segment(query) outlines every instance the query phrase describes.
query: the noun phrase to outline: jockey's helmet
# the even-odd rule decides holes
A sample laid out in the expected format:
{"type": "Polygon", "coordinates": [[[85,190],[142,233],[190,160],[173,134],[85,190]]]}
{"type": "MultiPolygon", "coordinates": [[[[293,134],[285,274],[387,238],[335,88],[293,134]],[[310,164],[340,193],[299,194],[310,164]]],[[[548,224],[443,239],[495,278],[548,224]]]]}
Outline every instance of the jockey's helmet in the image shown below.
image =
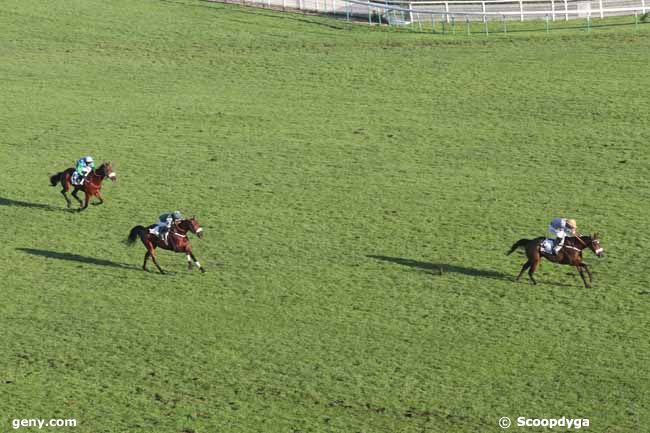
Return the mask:
{"type": "Polygon", "coordinates": [[[182,219],[182,216],[180,212],[178,211],[174,211],[172,214],[173,219],[179,220],[182,219]]]}
{"type": "Polygon", "coordinates": [[[566,224],[568,227],[574,230],[577,229],[576,219],[567,219],[566,224]]]}
{"type": "Polygon", "coordinates": [[[85,162],[88,164],[90,164],[94,162],[93,158],[90,156],[86,156],[85,158],[85,162]]]}

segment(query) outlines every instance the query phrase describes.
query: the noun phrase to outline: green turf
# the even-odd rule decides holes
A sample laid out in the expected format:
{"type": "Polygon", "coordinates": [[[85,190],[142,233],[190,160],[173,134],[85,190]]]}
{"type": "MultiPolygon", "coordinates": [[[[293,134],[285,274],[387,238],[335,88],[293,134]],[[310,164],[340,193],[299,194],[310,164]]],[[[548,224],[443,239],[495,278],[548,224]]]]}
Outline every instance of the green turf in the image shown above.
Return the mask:
{"type": "Polygon", "coordinates": [[[2,300],[0,310],[0,431],[9,431],[14,418],[77,418],[78,428],[41,431],[108,432],[497,432],[500,416],[590,418],[592,432],[643,432],[650,424],[648,227],[650,174],[649,84],[650,26],[487,38],[453,37],[390,31],[330,19],[193,1],[5,0],[0,7],[0,190],[2,300]],[[601,231],[607,258],[586,254],[595,276],[594,289],[584,289],[574,270],[543,263],[538,286],[511,281],[523,262],[521,254],[503,255],[516,239],[542,235],[552,216],[574,216],[584,232],[601,231]],[[140,271],[144,249],[122,244],[132,225],[153,223],[160,212],[176,209],[198,216],[207,236],[192,245],[208,273],[186,272],[184,256],[161,251],[160,260],[171,276],[140,271]],[[114,162],[119,181],[104,186],[105,204],[80,214],[66,211],[58,190],[48,186],[48,175],[67,167],[83,153],[114,162]]]}

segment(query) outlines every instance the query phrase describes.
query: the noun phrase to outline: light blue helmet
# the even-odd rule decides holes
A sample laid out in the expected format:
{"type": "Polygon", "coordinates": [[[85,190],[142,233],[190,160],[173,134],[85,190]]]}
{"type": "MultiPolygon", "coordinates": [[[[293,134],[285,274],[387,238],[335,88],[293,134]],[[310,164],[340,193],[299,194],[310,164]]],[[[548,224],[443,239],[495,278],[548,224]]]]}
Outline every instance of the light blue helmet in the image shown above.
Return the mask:
{"type": "Polygon", "coordinates": [[[182,219],[182,217],[181,213],[177,210],[173,212],[172,215],[173,218],[178,220],[182,219]]]}
{"type": "Polygon", "coordinates": [[[90,164],[94,162],[93,158],[90,156],[86,156],[84,159],[87,164],[90,164]]]}

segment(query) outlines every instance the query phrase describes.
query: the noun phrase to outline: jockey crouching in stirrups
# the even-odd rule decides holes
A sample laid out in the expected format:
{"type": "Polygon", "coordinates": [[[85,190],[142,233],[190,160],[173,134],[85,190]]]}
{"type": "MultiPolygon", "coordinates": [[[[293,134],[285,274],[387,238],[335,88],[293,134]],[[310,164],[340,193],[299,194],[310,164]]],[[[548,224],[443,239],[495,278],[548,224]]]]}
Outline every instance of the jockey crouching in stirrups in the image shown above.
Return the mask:
{"type": "Polygon", "coordinates": [[[75,171],[71,180],[74,186],[81,186],[84,182],[89,173],[95,169],[94,159],[90,156],[86,156],[79,159],[76,163],[75,171]]]}
{"type": "Polygon", "coordinates": [[[173,245],[168,242],[169,234],[171,230],[173,225],[182,220],[182,214],[178,211],[173,211],[175,212],[161,214],[155,228],[162,241],[168,244],[173,247],[173,245]]]}
{"type": "Polygon", "coordinates": [[[549,226],[549,231],[556,235],[555,245],[553,249],[554,254],[557,255],[564,245],[565,239],[568,236],[573,236],[576,234],[577,226],[575,219],[554,218],[551,222],[549,226]]]}

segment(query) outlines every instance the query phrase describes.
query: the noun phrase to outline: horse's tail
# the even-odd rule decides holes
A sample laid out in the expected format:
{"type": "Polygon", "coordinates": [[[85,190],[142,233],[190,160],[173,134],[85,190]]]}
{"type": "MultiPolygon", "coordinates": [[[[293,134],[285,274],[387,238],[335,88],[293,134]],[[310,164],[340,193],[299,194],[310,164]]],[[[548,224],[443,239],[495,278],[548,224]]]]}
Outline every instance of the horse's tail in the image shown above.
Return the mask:
{"type": "Polygon", "coordinates": [[[529,239],[520,239],[512,245],[511,249],[506,253],[506,255],[510,255],[511,254],[516,250],[521,247],[525,246],[529,241],[529,239]]]}
{"type": "Polygon", "coordinates": [[[64,173],[65,172],[60,172],[56,174],[55,174],[50,177],[50,182],[52,187],[56,186],[61,180],[62,176],[64,173]]]}
{"type": "Polygon", "coordinates": [[[142,225],[138,225],[132,228],[126,241],[127,245],[132,245],[136,240],[139,236],[144,241],[145,227],[141,226],[142,225]]]}

